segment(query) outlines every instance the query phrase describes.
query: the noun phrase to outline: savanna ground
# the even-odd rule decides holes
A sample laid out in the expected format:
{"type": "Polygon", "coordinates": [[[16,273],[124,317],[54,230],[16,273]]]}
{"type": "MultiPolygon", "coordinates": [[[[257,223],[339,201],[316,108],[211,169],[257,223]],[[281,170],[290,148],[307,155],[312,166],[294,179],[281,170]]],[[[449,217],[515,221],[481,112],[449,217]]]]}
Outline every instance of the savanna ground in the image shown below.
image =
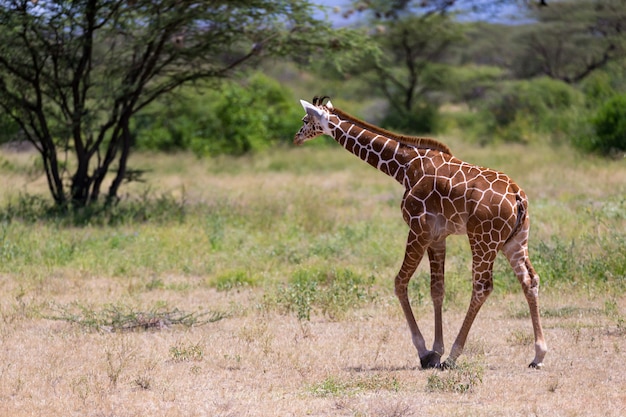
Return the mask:
{"type": "MultiPolygon", "coordinates": [[[[71,416],[386,416],[463,415],[617,416],[626,415],[626,162],[577,155],[566,149],[513,146],[478,148],[449,139],[453,151],[464,160],[506,171],[526,190],[532,205],[531,259],[542,278],[541,307],[549,351],[541,371],[526,368],[533,356],[532,330],[525,300],[509,267],[501,258],[495,268],[496,289],[477,317],[457,370],[422,370],[393,290],[393,278],[401,263],[407,230],[399,211],[402,187],[338,147],[281,149],[252,157],[200,160],[185,154],[168,156],[140,154],[133,157],[134,168],[147,169],[148,184],[130,184],[131,201],[97,217],[57,218],[40,207],[40,199],[28,196],[46,195],[44,180],[33,173],[34,154],[1,154],[2,198],[0,240],[0,415],[71,416]]],[[[464,237],[449,238],[444,333],[447,349],[451,347],[469,302],[471,257],[464,237]]],[[[432,342],[433,322],[425,261],[409,287],[424,336],[432,342]]]]}

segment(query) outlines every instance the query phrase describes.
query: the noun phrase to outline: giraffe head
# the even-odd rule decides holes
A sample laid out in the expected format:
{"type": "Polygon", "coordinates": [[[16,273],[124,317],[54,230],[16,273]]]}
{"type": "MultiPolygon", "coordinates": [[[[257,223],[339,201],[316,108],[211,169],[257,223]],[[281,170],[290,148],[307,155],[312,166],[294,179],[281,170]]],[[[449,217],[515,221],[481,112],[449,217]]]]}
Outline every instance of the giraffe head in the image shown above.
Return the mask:
{"type": "Polygon", "coordinates": [[[326,105],[322,104],[325,97],[321,98],[315,97],[312,104],[304,100],[300,100],[301,103],[306,113],[302,120],[304,124],[295,136],[294,141],[295,145],[300,145],[306,141],[313,139],[321,135],[326,134],[331,135],[331,130],[329,126],[329,109],[332,109],[332,104],[329,100],[326,105]]]}

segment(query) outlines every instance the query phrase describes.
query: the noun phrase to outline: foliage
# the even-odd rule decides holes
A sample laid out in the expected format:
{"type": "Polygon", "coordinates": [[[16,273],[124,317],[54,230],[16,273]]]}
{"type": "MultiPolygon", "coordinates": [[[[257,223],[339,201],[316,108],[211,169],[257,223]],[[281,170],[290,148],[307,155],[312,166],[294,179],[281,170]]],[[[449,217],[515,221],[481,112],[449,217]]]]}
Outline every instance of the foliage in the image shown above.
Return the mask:
{"type": "Polygon", "coordinates": [[[505,78],[504,70],[500,67],[493,65],[477,65],[471,64],[449,69],[450,73],[449,81],[446,87],[447,92],[451,94],[454,102],[461,103],[465,103],[470,107],[474,107],[490,92],[498,87],[498,82],[505,78]]]}
{"type": "Polygon", "coordinates": [[[482,121],[477,127],[476,136],[481,137],[483,143],[498,139],[511,142],[531,142],[538,135],[552,139],[566,136],[570,133],[571,123],[578,115],[575,111],[582,106],[584,101],[581,93],[575,89],[562,82],[543,77],[538,79],[523,81],[513,81],[503,82],[486,94],[485,99],[477,104],[478,109],[477,119],[482,121]]]}
{"type": "Polygon", "coordinates": [[[0,209],[0,220],[7,223],[14,222],[21,222],[32,224],[42,221],[62,227],[91,225],[96,226],[113,226],[134,223],[149,222],[154,224],[184,221],[188,209],[182,201],[176,199],[169,195],[154,195],[150,192],[146,192],[135,198],[128,199],[115,205],[95,204],[68,212],[44,198],[36,195],[20,194],[10,199],[5,206],[0,209]]]}
{"type": "Polygon", "coordinates": [[[248,286],[253,286],[256,284],[256,280],[250,276],[250,275],[247,271],[239,270],[233,271],[227,271],[219,275],[214,279],[212,283],[218,291],[228,291],[230,290],[248,286]]]}
{"type": "Polygon", "coordinates": [[[55,313],[43,316],[47,319],[65,321],[76,324],[83,328],[96,331],[115,332],[146,330],[160,330],[175,325],[181,325],[188,327],[219,321],[225,317],[225,313],[220,312],[188,313],[175,308],[170,310],[166,306],[158,305],[147,311],[142,311],[122,305],[113,305],[105,306],[99,311],[86,306],[76,304],[71,306],[57,306],[55,313]]]}
{"type": "Polygon", "coordinates": [[[382,119],[381,124],[385,128],[401,132],[408,132],[414,134],[420,134],[433,133],[439,131],[439,112],[436,106],[426,102],[424,102],[414,106],[411,111],[401,110],[391,110],[387,112],[386,116],[382,119]]]}
{"type": "Polygon", "coordinates": [[[319,269],[315,270],[302,269],[295,272],[289,283],[278,290],[276,297],[276,303],[289,311],[295,312],[299,320],[310,320],[311,314],[314,310],[319,310],[323,314],[332,318],[342,314],[348,309],[353,308],[372,299],[370,291],[374,281],[373,277],[366,279],[348,269],[330,270],[319,269]]]}
{"type": "Polygon", "coordinates": [[[344,71],[351,76],[359,76],[367,85],[375,87],[376,93],[383,95],[388,104],[386,116],[381,123],[386,127],[415,132],[431,132],[436,128],[437,98],[433,93],[444,88],[448,80],[449,66],[443,61],[450,45],[463,39],[462,26],[446,15],[416,15],[404,13],[392,18],[374,17],[372,24],[376,29],[370,36],[372,43],[379,47],[376,51],[353,60],[352,65],[344,65],[344,71]]]}
{"type": "Polygon", "coordinates": [[[408,16],[401,19],[387,22],[383,25],[384,30],[374,36],[374,40],[378,42],[383,53],[379,62],[375,62],[376,84],[388,100],[391,108],[398,110],[411,111],[417,103],[424,99],[428,93],[436,89],[440,89],[445,84],[447,67],[443,65],[432,65],[443,60],[448,47],[453,43],[463,40],[462,26],[455,23],[447,16],[433,15],[431,16],[408,16]]]}
{"type": "Polygon", "coordinates": [[[622,0],[579,0],[573,1],[551,2],[550,7],[532,8],[532,15],[537,21],[527,25],[519,31],[517,41],[522,47],[521,53],[517,54],[512,63],[512,68],[516,76],[526,78],[543,75],[569,83],[579,82],[597,70],[602,68],[611,62],[623,58],[626,54],[626,43],[623,33],[623,28],[626,21],[626,2],[622,0]]]}
{"type": "Polygon", "coordinates": [[[306,0],[278,2],[263,0],[247,2],[218,1],[209,3],[193,0],[147,0],[128,1],[118,0],[44,1],[8,0],[0,4],[0,108],[17,123],[26,139],[33,143],[41,155],[49,189],[56,204],[64,208],[90,205],[98,200],[106,177],[111,173],[106,201],[116,201],[121,183],[137,179],[136,173],[127,168],[131,145],[130,122],[135,114],[156,99],[187,83],[203,79],[222,79],[247,63],[268,57],[287,56],[309,57],[319,51],[352,47],[357,38],[346,30],[332,30],[328,24],[313,17],[313,6],[306,0]]]}
{"type": "MultiPolygon", "coordinates": [[[[329,375],[323,381],[311,385],[308,389],[314,396],[322,398],[350,394],[352,395],[364,391],[375,391],[388,390],[394,392],[399,392],[403,385],[394,377],[390,377],[376,373],[371,375],[353,375],[346,380],[329,375]]],[[[393,415],[401,415],[408,411],[408,407],[399,407],[393,415]]]]}
{"type": "Polygon", "coordinates": [[[597,139],[592,143],[592,150],[607,154],[616,151],[626,152],[626,94],[623,94],[615,96],[604,103],[598,110],[595,116],[592,120],[592,124],[595,129],[597,139]]]}
{"type": "Polygon", "coordinates": [[[545,283],[551,286],[556,286],[564,283],[569,286],[574,284],[589,286],[594,284],[605,285],[617,291],[623,291],[626,287],[626,237],[623,232],[623,223],[626,218],[626,199],[620,195],[594,204],[585,210],[585,216],[580,218],[581,228],[584,217],[592,225],[591,229],[596,231],[577,234],[576,238],[564,238],[556,235],[544,240],[536,240],[531,243],[532,258],[535,266],[545,283]],[[601,233],[596,233],[600,229],[606,229],[601,233]]]}
{"type": "Polygon", "coordinates": [[[138,148],[163,151],[176,150],[190,150],[199,156],[214,156],[224,154],[238,155],[249,152],[262,150],[273,144],[291,141],[300,124],[301,115],[296,102],[288,91],[276,81],[257,72],[243,83],[231,82],[227,83],[216,90],[198,87],[185,89],[171,99],[156,102],[137,115],[134,131],[138,148]]]}
{"type": "Polygon", "coordinates": [[[465,393],[472,392],[476,386],[482,384],[483,380],[484,368],[478,363],[463,362],[457,365],[445,372],[435,371],[429,375],[426,388],[431,392],[442,392],[465,393]]]}
{"type": "Polygon", "coordinates": [[[0,112],[0,144],[5,143],[12,141],[19,140],[20,127],[7,113],[0,112]]]}

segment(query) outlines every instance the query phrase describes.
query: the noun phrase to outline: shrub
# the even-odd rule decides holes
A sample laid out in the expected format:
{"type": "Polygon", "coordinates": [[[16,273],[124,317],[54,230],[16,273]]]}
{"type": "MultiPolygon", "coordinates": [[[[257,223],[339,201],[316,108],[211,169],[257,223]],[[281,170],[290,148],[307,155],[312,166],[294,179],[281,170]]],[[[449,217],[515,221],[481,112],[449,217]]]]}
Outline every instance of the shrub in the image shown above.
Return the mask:
{"type": "Polygon", "coordinates": [[[437,107],[431,104],[423,103],[418,105],[411,111],[400,111],[390,108],[380,125],[388,129],[411,134],[428,133],[432,133],[437,131],[439,114],[437,107]]]}
{"type": "Polygon", "coordinates": [[[225,84],[217,91],[212,89],[200,90],[188,88],[181,91],[173,101],[154,103],[135,119],[134,130],[138,148],[156,150],[190,150],[199,155],[242,154],[264,149],[275,143],[290,141],[300,125],[301,115],[296,101],[292,99],[290,93],[276,81],[261,74],[255,74],[243,83],[230,82],[225,84]]]}
{"type": "Polygon", "coordinates": [[[275,300],[278,305],[283,307],[286,311],[295,312],[299,320],[310,320],[311,313],[316,310],[331,318],[335,318],[343,314],[349,309],[357,307],[367,301],[372,301],[371,288],[374,281],[373,277],[366,278],[347,269],[334,269],[330,270],[318,269],[302,269],[295,272],[289,283],[279,289],[275,300]]]}
{"type": "Polygon", "coordinates": [[[592,150],[605,154],[609,154],[616,151],[626,151],[626,94],[616,95],[608,100],[600,107],[592,120],[592,124],[595,130],[596,137],[589,144],[592,150]]]}
{"type": "Polygon", "coordinates": [[[503,82],[498,89],[493,89],[487,96],[483,103],[479,105],[479,118],[485,120],[486,134],[510,142],[530,142],[538,134],[547,134],[553,137],[569,135],[571,128],[571,122],[577,115],[574,110],[583,104],[583,97],[580,92],[563,82],[545,78],[540,78],[533,80],[503,82]]]}
{"type": "Polygon", "coordinates": [[[19,138],[20,127],[9,115],[1,111],[0,114],[0,144],[8,142],[15,140],[19,138]]]}

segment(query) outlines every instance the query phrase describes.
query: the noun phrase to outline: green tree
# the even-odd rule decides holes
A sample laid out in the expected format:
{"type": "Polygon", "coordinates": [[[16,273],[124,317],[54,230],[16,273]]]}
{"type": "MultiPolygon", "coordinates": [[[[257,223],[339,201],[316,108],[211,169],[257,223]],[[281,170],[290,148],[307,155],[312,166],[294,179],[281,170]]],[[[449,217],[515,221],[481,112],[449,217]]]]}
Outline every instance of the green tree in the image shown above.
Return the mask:
{"type": "Polygon", "coordinates": [[[220,0],[209,2],[197,0],[4,0],[0,2],[0,109],[19,125],[24,137],[34,144],[41,156],[50,191],[56,204],[63,207],[80,207],[99,201],[105,179],[111,176],[105,201],[116,202],[119,188],[132,172],[127,168],[132,142],[130,122],[136,113],[155,100],[180,86],[199,80],[217,80],[229,76],[237,69],[263,58],[295,54],[307,56],[319,50],[347,48],[356,38],[347,31],[332,30],[328,24],[313,18],[313,7],[307,0],[248,0],[244,1],[220,0]]]}
{"type": "Polygon", "coordinates": [[[595,71],[604,67],[611,62],[623,59],[626,53],[626,0],[568,0],[570,1],[551,2],[549,7],[535,8],[530,15],[537,21],[524,27],[517,37],[517,41],[523,48],[512,63],[513,72],[519,77],[527,78],[543,75],[569,83],[578,83],[595,71]]]}
{"type": "Polygon", "coordinates": [[[292,142],[294,133],[301,125],[301,107],[297,106],[290,91],[284,87],[277,81],[258,72],[242,81],[231,81],[223,83],[217,91],[197,86],[183,88],[179,93],[162,100],[157,100],[137,115],[133,129],[137,145],[142,148],[156,150],[165,150],[180,149],[191,150],[199,156],[226,154],[239,155],[244,153],[262,150],[278,142],[292,142]]]}
{"type": "Polygon", "coordinates": [[[381,122],[385,126],[406,131],[421,132],[431,131],[436,128],[440,92],[446,90],[449,82],[450,54],[453,46],[465,42],[464,30],[466,26],[455,20],[452,11],[456,5],[455,0],[435,0],[431,1],[399,0],[390,1],[373,0],[353,1],[352,9],[343,14],[350,15],[355,12],[362,13],[367,19],[372,39],[379,47],[379,53],[374,57],[357,63],[350,71],[359,75],[370,85],[374,86],[388,103],[387,114],[381,122]]]}

